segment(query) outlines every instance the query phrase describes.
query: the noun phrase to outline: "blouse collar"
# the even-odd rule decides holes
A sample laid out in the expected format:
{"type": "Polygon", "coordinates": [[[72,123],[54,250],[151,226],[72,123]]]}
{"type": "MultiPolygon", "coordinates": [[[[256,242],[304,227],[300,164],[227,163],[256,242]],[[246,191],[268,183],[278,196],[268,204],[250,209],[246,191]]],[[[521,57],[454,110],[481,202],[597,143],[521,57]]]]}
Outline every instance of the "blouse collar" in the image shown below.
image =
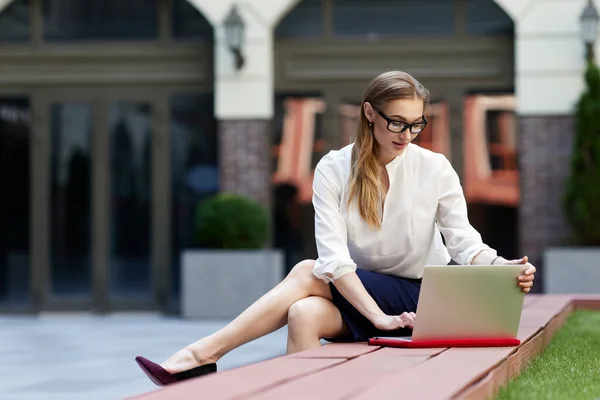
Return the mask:
{"type": "Polygon", "coordinates": [[[405,158],[406,154],[409,150],[411,148],[411,144],[409,143],[405,150],[401,154],[397,156],[391,161],[384,166],[389,173],[390,169],[394,168],[399,165],[404,158],[405,158]]]}

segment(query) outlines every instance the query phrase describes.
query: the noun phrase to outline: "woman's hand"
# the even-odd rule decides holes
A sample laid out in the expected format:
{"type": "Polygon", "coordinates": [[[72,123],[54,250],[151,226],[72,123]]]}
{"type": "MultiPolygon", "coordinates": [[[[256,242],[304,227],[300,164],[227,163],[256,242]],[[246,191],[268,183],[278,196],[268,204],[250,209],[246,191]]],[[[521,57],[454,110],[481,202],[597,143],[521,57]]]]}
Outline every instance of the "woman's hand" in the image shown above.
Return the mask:
{"type": "Polygon", "coordinates": [[[415,312],[405,312],[399,316],[392,316],[383,314],[374,318],[372,322],[377,329],[383,330],[387,330],[392,331],[401,328],[414,328],[416,316],[415,312]]]}
{"type": "Polygon", "coordinates": [[[527,267],[524,273],[517,278],[518,285],[524,293],[528,293],[533,285],[534,277],[536,270],[535,266],[534,266],[528,262],[528,257],[526,256],[520,259],[511,260],[507,260],[505,264],[512,265],[526,265],[527,267]]]}

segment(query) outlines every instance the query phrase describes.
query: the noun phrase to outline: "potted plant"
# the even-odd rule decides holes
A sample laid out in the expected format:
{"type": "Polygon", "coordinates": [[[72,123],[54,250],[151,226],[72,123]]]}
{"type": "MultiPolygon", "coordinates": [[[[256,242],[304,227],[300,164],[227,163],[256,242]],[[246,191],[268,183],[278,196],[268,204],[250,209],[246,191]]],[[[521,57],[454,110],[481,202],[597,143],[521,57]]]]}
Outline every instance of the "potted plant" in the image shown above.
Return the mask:
{"type": "Polygon", "coordinates": [[[269,225],[268,213],[261,204],[243,196],[227,193],[221,193],[196,206],[196,236],[198,248],[184,250],[181,259],[181,296],[182,316],[186,318],[233,318],[283,279],[283,257],[279,250],[265,248],[268,237],[269,225]]]}
{"type": "Polygon", "coordinates": [[[565,190],[563,198],[563,206],[565,215],[573,229],[573,236],[569,247],[553,248],[545,252],[545,291],[552,293],[600,293],[600,70],[593,62],[589,62],[585,75],[586,88],[577,105],[576,116],[576,133],[572,151],[570,177],[565,183],[565,190]]]}

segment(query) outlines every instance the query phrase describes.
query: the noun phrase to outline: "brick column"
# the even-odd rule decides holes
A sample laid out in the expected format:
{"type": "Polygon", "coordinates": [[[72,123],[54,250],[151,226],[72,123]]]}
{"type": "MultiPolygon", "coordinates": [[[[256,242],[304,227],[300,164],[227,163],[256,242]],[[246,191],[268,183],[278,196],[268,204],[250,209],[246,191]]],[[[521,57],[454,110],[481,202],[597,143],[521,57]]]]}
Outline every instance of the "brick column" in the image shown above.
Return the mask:
{"type": "Polygon", "coordinates": [[[573,116],[527,116],[520,118],[519,143],[519,162],[521,181],[521,203],[519,209],[519,231],[520,253],[529,256],[531,262],[538,267],[534,292],[538,292],[542,289],[543,271],[542,261],[544,249],[550,246],[563,245],[570,234],[570,227],[564,216],[562,205],[562,199],[565,179],[569,177],[571,151],[575,127],[573,116]]]}
{"type": "Polygon", "coordinates": [[[270,138],[271,120],[219,120],[219,162],[221,191],[243,195],[260,202],[268,208],[271,204],[271,191],[270,138]]]}

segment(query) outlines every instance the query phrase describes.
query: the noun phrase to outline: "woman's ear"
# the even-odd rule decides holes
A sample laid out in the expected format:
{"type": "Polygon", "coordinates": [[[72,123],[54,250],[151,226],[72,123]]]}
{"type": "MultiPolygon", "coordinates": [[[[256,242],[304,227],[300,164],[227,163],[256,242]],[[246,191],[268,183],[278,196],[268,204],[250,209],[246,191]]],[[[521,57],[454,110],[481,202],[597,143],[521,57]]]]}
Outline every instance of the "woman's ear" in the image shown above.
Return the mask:
{"type": "Polygon", "coordinates": [[[365,116],[369,122],[373,123],[374,117],[373,109],[372,105],[368,102],[364,102],[363,107],[363,111],[365,116]]]}

